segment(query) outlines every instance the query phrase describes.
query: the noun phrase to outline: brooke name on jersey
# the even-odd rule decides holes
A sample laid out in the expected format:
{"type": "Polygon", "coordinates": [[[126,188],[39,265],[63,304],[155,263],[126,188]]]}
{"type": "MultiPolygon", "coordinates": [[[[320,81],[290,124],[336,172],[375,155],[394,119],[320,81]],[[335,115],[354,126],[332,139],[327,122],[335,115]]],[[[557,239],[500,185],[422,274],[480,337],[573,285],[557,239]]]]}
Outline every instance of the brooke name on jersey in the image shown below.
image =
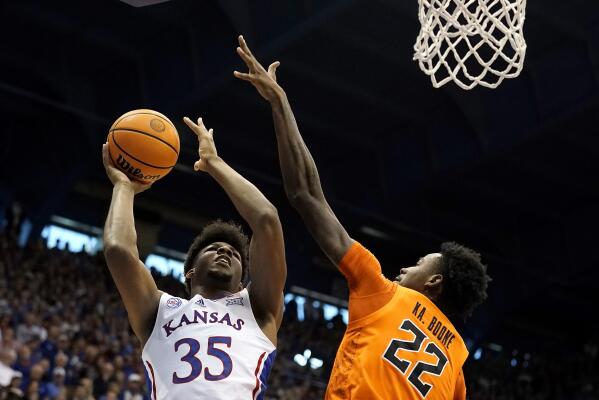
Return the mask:
{"type": "Polygon", "coordinates": [[[194,310],[193,315],[189,314],[190,315],[182,314],[178,319],[172,319],[162,326],[167,338],[175,331],[183,326],[201,323],[204,324],[225,324],[238,331],[240,331],[245,323],[242,319],[238,319],[233,323],[228,312],[223,314],[218,312],[213,312],[194,310]]]}

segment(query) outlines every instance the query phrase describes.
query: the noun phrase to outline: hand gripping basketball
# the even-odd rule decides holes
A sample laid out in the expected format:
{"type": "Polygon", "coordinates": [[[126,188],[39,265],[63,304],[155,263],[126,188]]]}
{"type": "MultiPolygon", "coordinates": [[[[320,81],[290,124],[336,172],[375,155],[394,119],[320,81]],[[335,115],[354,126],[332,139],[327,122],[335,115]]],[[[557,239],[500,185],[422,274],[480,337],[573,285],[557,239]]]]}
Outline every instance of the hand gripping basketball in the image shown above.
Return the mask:
{"type": "Polygon", "coordinates": [[[113,185],[122,184],[130,186],[134,191],[135,195],[136,194],[143,192],[151,187],[151,183],[147,184],[143,184],[139,182],[133,181],[128,178],[127,175],[117,168],[114,165],[108,154],[108,143],[104,143],[102,147],[102,156],[103,164],[105,168],[107,175],[113,185]]]}
{"type": "Polygon", "coordinates": [[[194,163],[194,171],[202,171],[206,172],[208,168],[208,163],[210,160],[218,157],[216,147],[213,138],[213,129],[207,130],[203,122],[202,118],[198,118],[198,123],[196,124],[187,117],[184,117],[184,121],[189,128],[195,133],[198,139],[199,147],[198,154],[199,152],[199,160],[194,163]]]}

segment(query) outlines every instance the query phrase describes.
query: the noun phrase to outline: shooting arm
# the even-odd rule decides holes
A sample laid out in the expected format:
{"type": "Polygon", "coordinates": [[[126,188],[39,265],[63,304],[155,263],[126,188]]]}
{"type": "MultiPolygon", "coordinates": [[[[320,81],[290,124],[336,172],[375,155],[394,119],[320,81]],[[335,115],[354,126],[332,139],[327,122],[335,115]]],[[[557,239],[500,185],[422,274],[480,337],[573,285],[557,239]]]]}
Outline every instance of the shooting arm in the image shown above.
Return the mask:
{"type": "Polygon", "coordinates": [[[113,188],[112,199],[104,230],[104,253],[108,267],[126,308],[131,326],[143,345],[151,333],[155,319],[161,293],[158,289],[150,273],[139,259],[136,241],[137,240],[134,222],[133,207],[135,192],[133,186],[127,183],[116,183],[113,188]]]}
{"type": "MultiPolygon", "coordinates": [[[[206,160],[207,171],[220,185],[225,191],[238,211],[251,228],[252,236],[250,247],[250,274],[252,282],[249,288],[253,310],[261,320],[276,321],[276,327],[280,323],[281,309],[283,302],[283,291],[286,278],[286,267],[283,234],[281,225],[276,208],[269,201],[255,186],[244,178],[219,157],[211,157],[206,160]]],[[[276,337],[276,329],[273,336],[276,337]]]]}

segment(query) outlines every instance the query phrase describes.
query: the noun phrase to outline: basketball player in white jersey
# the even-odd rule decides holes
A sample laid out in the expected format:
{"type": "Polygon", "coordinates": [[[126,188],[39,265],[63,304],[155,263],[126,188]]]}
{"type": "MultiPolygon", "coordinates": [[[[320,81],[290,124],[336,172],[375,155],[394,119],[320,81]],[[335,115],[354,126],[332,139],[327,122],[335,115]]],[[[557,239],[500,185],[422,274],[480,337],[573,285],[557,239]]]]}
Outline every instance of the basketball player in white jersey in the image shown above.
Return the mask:
{"type": "Polygon", "coordinates": [[[111,203],[104,230],[104,252],[108,267],[124,303],[131,326],[143,346],[142,359],[151,380],[151,400],[164,399],[228,399],[251,400],[263,398],[267,379],[276,353],[275,347],[283,309],[283,291],[286,275],[283,233],[276,209],[257,188],[232,169],[217,154],[211,130],[206,129],[200,118],[197,124],[185,117],[186,123],[198,137],[200,160],[194,164],[195,170],[207,172],[219,183],[252,230],[250,243],[237,225],[219,222],[205,228],[191,246],[185,265],[186,285],[191,297],[185,300],[159,291],[152,277],[139,258],[133,212],[134,196],[150,187],[129,180],[126,175],[114,167],[107,153],[107,144],[103,148],[103,160],[107,174],[114,186],[111,203]],[[244,289],[242,278],[249,267],[252,282],[244,289]]]}

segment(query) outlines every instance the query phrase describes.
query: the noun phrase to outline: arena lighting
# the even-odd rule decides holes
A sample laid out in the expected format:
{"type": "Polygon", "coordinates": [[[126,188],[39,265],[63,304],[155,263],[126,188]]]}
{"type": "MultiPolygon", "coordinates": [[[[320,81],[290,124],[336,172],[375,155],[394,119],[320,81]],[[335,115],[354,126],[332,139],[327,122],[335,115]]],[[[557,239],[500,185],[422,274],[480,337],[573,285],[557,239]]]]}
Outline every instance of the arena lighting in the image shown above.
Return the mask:
{"type": "Polygon", "coordinates": [[[294,356],[294,360],[298,365],[303,366],[301,367],[306,366],[311,355],[311,350],[307,349],[306,349],[303,354],[297,354],[294,356]]]}
{"type": "Polygon", "coordinates": [[[296,354],[294,357],[294,362],[295,362],[302,367],[307,365],[307,361],[304,356],[300,354],[296,354]]]}
{"type": "Polygon", "coordinates": [[[368,235],[379,239],[389,240],[393,240],[396,239],[392,236],[384,232],[374,228],[367,226],[362,226],[360,229],[361,232],[368,235]]]}
{"type": "Polygon", "coordinates": [[[152,253],[147,256],[144,264],[148,269],[153,268],[158,271],[163,275],[166,276],[170,275],[177,279],[183,283],[185,282],[184,271],[184,264],[183,260],[166,257],[160,254],[152,253]]]}
{"type": "Polygon", "coordinates": [[[314,357],[309,360],[310,368],[312,369],[316,369],[320,368],[324,364],[323,360],[316,358],[315,359],[314,357]]]}
{"type": "Polygon", "coordinates": [[[478,360],[481,359],[482,355],[482,348],[479,348],[474,352],[473,357],[474,360],[478,360]]]}
{"type": "Polygon", "coordinates": [[[171,0],[120,0],[123,2],[134,7],[143,7],[165,2],[166,2],[171,0]]]}
{"type": "Polygon", "coordinates": [[[41,233],[41,237],[45,239],[48,248],[52,248],[56,247],[60,249],[65,249],[68,245],[69,251],[76,252],[84,251],[92,255],[97,253],[102,247],[102,242],[100,237],[91,235],[59,225],[49,224],[44,227],[41,233]]]}
{"type": "Polygon", "coordinates": [[[323,360],[313,357],[310,349],[306,349],[303,354],[296,354],[294,357],[294,362],[303,367],[309,364],[311,369],[318,369],[323,366],[324,363],[323,360]]]}
{"type": "Polygon", "coordinates": [[[492,350],[497,352],[501,352],[503,348],[502,347],[501,345],[493,343],[489,343],[488,348],[492,350]]]}

